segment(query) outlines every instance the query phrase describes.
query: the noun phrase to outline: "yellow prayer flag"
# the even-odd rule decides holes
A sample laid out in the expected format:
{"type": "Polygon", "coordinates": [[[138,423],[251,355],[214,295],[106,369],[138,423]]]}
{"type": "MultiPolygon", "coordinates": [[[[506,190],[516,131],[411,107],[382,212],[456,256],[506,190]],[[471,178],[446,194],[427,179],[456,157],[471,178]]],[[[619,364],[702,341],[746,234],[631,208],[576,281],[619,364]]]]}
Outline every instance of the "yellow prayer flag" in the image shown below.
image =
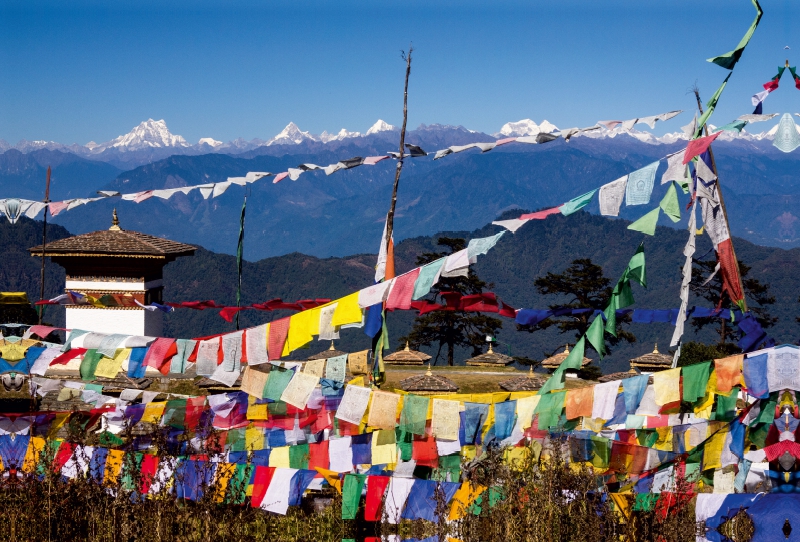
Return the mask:
{"type": "Polygon", "coordinates": [[[359,291],[336,300],[337,305],[332,318],[331,326],[340,326],[349,324],[360,323],[363,317],[362,309],[358,306],[358,301],[359,291]]]}
{"type": "Polygon", "coordinates": [[[321,306],[294,314],[290,317],[288,334],[285,347],[291,352],[305,345],[313,340],[313,336],[319,334],[319,321],[321,306]]]}
{"type": "Polygon", "coordinates": [[[215,494],[214,496],[215,502],[220,503],[224,502],[225,496],[230,480],[236,472],[236,463],[217,463],[215,474],[215,479],[214,483],[215,489],[215,494]]]}
{"type": "Polygon", "coordinates": [[[373,465],[397,463],[397,449],[395,435],[393,430],[382,431],[374,431],[371,443],[371,457],[373,465]]]}
{"type": "Polygon", "coordinates": [[[98,363],[95,373],[95,377],[111,378],[115,378],[120,371],[123,363],[129,357],[131,350],[130,348],[124,348],[122,349],[117,349],[114,356],[110,358],[104,356],[98,363]]]}
{"type": "Polygon", "coordinates": [[[24,460],[23,459],[22,471],[26,473],[34,473],[40,461],[41,455],[46,445],[46,440],[41,437],[31,437],[28,446],[24,460]]]}
{"type": "Polygon", "coordinates": [[[471,505],[488,487],[468,482],[464,482],[454,494],[448,518],[449,522],[461,519],[466,515],[471,505]]]}
{"type": "Polygon", "coordinates": [[[540,399],[540,395],[532,395],[530,396],[517,399],[516,410],[518,419],[521,420],[521,425],[523,430],[528,429],[532,424],[532,420],[535,409],[540,399]]]}
{"type": "Polygon", "coordinates": [[[254,426],[251,424],[245,429],[245,446],[246,450],[251,451],[260,450],[264,449],[264,429],[259,427],[254,426]]]}
{"type": "Polygon", "coordinates": [[[670,403],[681,401],[680,380],[681,368],[676,368],[655,373],[652,377],[655,394],[655,403],[660,406],[670,403]]]}
{"type": "Polygon", "coordinates": [[[122,468],[125,452],[122,450],[115,450],[113,449],[108,451],[108,454],[106,459],[104,475],[104,483],[111,485],[116,484],[122,468]]]}
{"type": "Polygon", "coordinates": [[[317,472],[323,475],[327,482],[333,487],[341,494],[342,492],[342,479],[339,473],[326,469],[319,467],[314,467],[317,472]]]}
{"type": "Polygon", "coordinates": [[[269,467],[286,468],[291,468],[290,461],[289,446],[282,446],[271,449],[269,460],[269,467]]]}
{"type": "Polygon", "coordinates": [[[166,406],[166,402],[151,402],[146,405],[140,422],[155,424],[159,424],[162,418],[166,406]]]}

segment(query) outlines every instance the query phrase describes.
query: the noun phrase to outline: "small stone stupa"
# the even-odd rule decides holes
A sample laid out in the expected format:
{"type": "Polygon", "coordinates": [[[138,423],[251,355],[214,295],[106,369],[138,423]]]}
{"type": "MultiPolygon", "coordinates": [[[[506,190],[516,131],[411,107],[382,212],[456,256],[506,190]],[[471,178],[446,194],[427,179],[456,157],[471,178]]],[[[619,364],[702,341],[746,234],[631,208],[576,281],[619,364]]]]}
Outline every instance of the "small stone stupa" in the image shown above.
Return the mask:
{"type": "Polygon", "coordinates": [[[330,347],[327,349],[318,353],[312,355],[307,358],[308,361],[323,360],[344,355],[348,355],[347,352],[340,351],[336,349],[333,341],[331,341],[330,347]]]}
{"type": "Polygon", "coordinates": [[[657,348],[657,344],[655,344],[653,352],[645,354],[629,361],[632,368],[636,369],[642,373],[650,373],[670,369],[672,366],[673,357],[660,353],[657,348]]]}
{"type": "Polygon", "coordinates": [[[490,342],[487,352],[466,360],[466,365],[471,366],[506,366],[514,362],[512,357],[502,354],[493,352],[492,345],[490,342]]]}
{"type": "MultiPolygon", "coordinates": [[[[549,370],[551,372],[558,368],[561,364],[570,354],[569,345],[566,345],[565,350],[546,359],[542,363],[542,367],[549,370]]],[[[584,357],[580,366],[584,367],[591,363],[591,359],[584,356],[584,357]]]]}
{"type": "Polygon", "coordinates": [[[425,374],[412,376],[405,379],[400,382],[400,388],[404,391],[418,395],[432,395],[449,394],[457,392],[459,388],[454,382],[442,376],[432,374],[430,363],[425,374]]]}
{"type": "Polygon", "coordinates": [[[431,356],[423,352],[411,349],[408,340],[404,349],[391,353],[383,358],[387,364],[398,365],[424,365],[424,363],[431,359],[431,356]]]}
{"type": "Polygon", "coordinates": [[[542,385],[546,382],[547,378],[542,375],[536,375],[533,371],[533,367],[531,366],[528,373],[523,376],[519,376],[500,382],[499,385],[503,390],[511,392],[526,391],[534,391],[540,389],[542,385]]]}

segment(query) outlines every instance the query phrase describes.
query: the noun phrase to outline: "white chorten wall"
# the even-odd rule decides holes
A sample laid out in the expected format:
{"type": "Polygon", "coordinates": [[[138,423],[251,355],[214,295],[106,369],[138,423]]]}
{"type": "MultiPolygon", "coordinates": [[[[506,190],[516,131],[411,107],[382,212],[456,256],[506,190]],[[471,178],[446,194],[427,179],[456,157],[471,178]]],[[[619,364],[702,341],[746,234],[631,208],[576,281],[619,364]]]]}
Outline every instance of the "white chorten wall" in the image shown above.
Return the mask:
{"type": "MultiPolygon", "coordinates": [[[[71,329],[78,329],[95,332],[150,336],[159,336],[163,334],[163,313],[159,311],[151,311],[138,307],[119,307],[101,308],[85,305],[81,306],[66,306],[66,328],[71,329]]],[[[149,290],[161,287],[163,283],[161,279],[145,283],[141,280],[126,279],[118,280],[99,280],[95,277],[90,280],[69,277],[66,283],[66,289],[99,297],[107,293],[132,293],[142,301],[149,290]]]]}

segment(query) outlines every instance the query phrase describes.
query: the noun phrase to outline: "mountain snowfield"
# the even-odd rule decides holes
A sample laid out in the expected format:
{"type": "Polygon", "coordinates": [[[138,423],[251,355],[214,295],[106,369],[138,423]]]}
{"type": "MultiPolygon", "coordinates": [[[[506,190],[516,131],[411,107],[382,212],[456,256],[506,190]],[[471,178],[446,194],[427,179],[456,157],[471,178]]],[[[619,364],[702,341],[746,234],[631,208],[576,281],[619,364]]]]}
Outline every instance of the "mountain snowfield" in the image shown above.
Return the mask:
{"type": "MultiPolygon", "coordinates": [[[[210,137],[200,138],[197,144],[191,145],[182,136],[171,133],[165,121],[149,119],[135,127],[128,133],[101,144],[91,141],[85,145],[72,144],[66,145],[57,142],[40,140],[29,141],[24,139],[13,146],[0,138],[0,153],[13,149],[26,153],[38,150],[61,150],[88,157],[100,155],[108,151],[119,153],[133,153],[137,151],[189,151],[202,152],[241,153],[264,146],[287,145],[299,145],[306,142],[326,143],[373,136],[387,132],[400,131],[396,127],[380,119],[364,133],[343,128],[334,134],[324,131],[318,135],[300,129],[294,122],[290,122],[283,130],[268,140],[255,139],[247,141],[241,138],[225,143],[210,137]]],[[[689,139],[682,131],[667,133],[661,136],[656,136],[650,132],[639,130],[625,130],[620,125],[610,130],[601,125],[597,130],[579,133],[573,136],[595,139],[613,139],[619,136],[628,136],[649,144],[671,144],[689,139]]],[[[557,133],[559,128],[547,120],[537,123],[529,118],[506,123],[492,136],[498,138],[534,136],[540,133],[557,133]]],[[[773,139],[780,119],[776,117],[774,126],[767,130],[751,133],[745,129],[740,133],[725,131],[719,139],[725,141],[757,141],[773,139]]],[[[417,130],[458,129],[468,133],[479,133],[465,128],[434,124],[420,126],[417,130]]],[[[709,125],[712,130],[716,127],[709,125]]]]}

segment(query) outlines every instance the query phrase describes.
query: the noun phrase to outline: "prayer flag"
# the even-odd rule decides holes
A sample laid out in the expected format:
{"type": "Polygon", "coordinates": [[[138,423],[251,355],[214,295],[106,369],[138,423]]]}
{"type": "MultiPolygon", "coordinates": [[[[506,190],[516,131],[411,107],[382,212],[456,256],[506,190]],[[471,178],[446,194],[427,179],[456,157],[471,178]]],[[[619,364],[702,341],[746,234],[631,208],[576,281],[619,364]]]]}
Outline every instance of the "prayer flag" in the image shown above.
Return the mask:
{"type": "Polygon", "coordinates": [[[647,235],[654,236],[661,208],[657,207],[629,225],[627,229],[641,232],[647,235]]]}
{"type": "Polygon", "coordinates": [[[763,12],[757,0],[751,0],[756,10],[756,16],[751,25],[734,50],[724,54],[709,59],[707,60],[731,71],[740,58],[744,50],[748,44],[758,25],[763,14],[763,12]]]}

